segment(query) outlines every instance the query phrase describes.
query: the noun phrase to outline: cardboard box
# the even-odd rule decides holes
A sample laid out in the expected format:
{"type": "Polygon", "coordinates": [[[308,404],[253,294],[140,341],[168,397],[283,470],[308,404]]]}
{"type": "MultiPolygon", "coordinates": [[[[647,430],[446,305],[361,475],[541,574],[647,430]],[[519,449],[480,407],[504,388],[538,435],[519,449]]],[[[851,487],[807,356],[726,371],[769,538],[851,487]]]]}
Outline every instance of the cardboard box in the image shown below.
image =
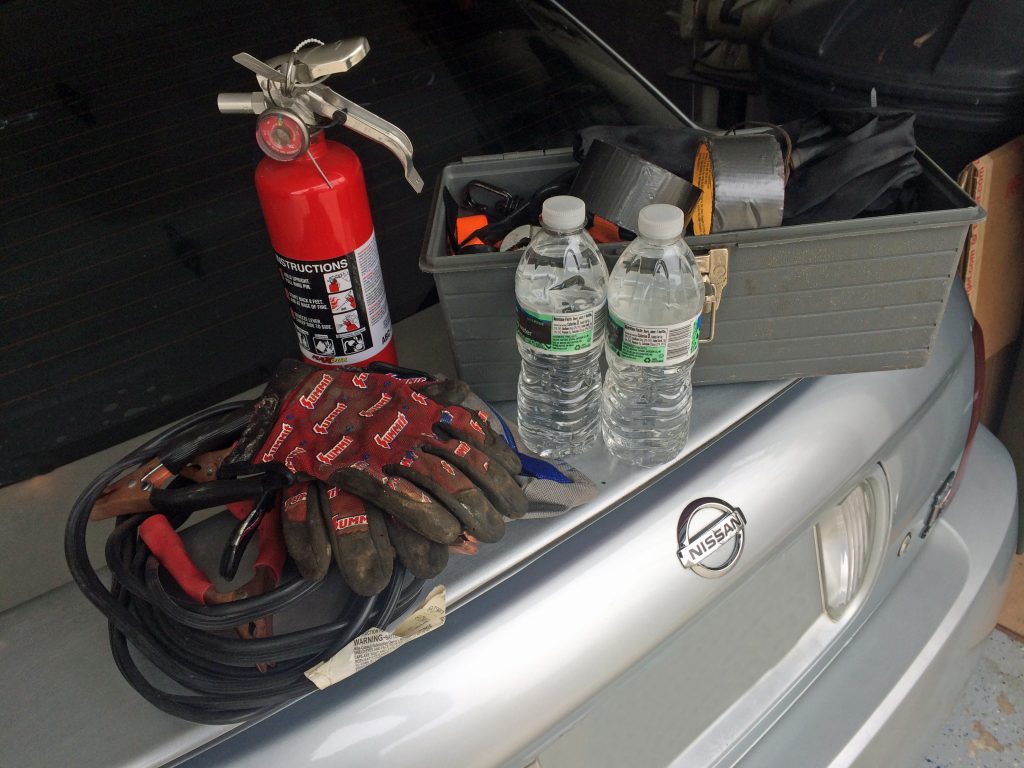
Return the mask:
{"type": "Polygon", "coordinates": [[[1005,630],[1007,630],[1019,638],[1024,640],[1024,555],[1016,555],[1011,566],[1010,584],[1006,598],[997,621],[998,625],[1005,630]]]}
{"type": "MultiPolygon", "coordinates": [[[[998,435],[1012,457],[1018,476],[1018,503],[1024,510],[1024,485],[1020,480],[1024,475],[1024,349],[1016,362],[1016,367],[998,435]]],[[[1024,637],[1024,553],[1024,522],[1024,518],[1019,518],[1018,523],[1017,555],[1014,559],[1010,575],[1010,585],[998,621],[999,625],[1021,637],[1024,637]]]]}
{"type": "Polygon", "coordinates": [[[961,263],[961,273],[973,311],[984,333],[986,360],[986,379],[982,417],[983,423],[995,432],[998,428],[1016,359],[1015,343],[1020,335],[1024,302],[1024,137],[1019,137],[969,164],[960,175],[959,183],[987,212],[987,219],[972,226],[961,263]]]}
{"type": "MultiPolygon", "coordinates": [[[[961,263],[961,272],[970,302],[985,336],[986,372],[982,416],[983,423],[999,435],[1012,456],[1019,476],[1024,474],[1024,350],[1018,342],[1021,329],[1024,300],[1024,137],[1019,137],[973,162],[961,173],[959,183],[988,213],[986,220],[972,226],[961,263]]],[[[1019,636],[1024,635],[1024,556],[1018,554],[1014,561],[1009,590],[998,620],[999,625],[1019,636]]],[[[1024,551],[1024,524],[1018,528],[1018,553],[1024,551]]],[[[1018,492],[1024,504],[1024,486],[1018,485],[1018,492]]]]}

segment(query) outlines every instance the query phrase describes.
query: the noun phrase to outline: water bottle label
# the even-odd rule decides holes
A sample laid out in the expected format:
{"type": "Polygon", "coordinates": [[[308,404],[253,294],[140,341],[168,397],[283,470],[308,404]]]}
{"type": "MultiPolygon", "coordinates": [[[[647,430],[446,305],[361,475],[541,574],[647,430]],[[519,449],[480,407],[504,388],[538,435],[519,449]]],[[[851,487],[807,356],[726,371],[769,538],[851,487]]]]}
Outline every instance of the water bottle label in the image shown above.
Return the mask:
{"type": "Polygon", "coordinates": [[[633,324],[623,320],[609,310],[607,332],[607,345],[617,356],[635,365],[655,367],[665,367],[684,363],[696,355],[700,337],[701,315],[697,316],[686,322],[667,326],[650,327],[633,324]]]}
{"type": "Polygon", "coordinates": [[[604,328],[606,307],[604,303],[597,307],[579,312],[567,314],[544,314],[525,309],[517,300],[518,335],[526,343],[548,353],[570,355],[588,351],[600,346],[602,342],[602,332],[604,328]]]}

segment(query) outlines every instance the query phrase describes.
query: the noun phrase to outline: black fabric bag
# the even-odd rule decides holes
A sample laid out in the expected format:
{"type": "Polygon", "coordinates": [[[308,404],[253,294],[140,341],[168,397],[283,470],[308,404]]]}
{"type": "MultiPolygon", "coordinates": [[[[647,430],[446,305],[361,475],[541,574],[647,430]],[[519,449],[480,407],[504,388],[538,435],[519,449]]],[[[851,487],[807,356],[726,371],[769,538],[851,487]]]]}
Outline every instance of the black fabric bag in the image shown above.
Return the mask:
{"type": "Polygon", "coordinates": [[[922,169],[915,156],[914,113],[883,110],[837,110],[822,110],[809,118],[788,123],[782,126],[792,141],[791,170],[785,194],[784,225],[846,220],[864,215],[879,215],[906,212],[914,206],[914,187],[911,182],[922,174],[922,169]]]}

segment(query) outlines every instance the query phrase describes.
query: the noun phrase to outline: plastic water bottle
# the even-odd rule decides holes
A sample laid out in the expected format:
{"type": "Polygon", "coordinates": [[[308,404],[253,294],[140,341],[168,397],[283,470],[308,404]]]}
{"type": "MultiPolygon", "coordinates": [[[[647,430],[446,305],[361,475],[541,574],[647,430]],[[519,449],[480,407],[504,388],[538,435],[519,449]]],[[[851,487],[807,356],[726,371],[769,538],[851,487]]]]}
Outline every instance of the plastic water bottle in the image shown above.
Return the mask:
{"type": "Polygon", "coordinates": [[[586,216],[583,200],[569,196],[555,196],[545,201],[542,208],[542,227],[526,247],[516,273],[516,296],[518,323],[517,342],[522,361],[518,387],[518,425],[525,446],[544,456],[561,456],[583,452],[599,435],[601,390],[600,356],[605,340],[607,267],[593,239],[584,228],[586,216]]]}
{"type": "Polygon", "coordinates": [[[609,450],[617,457],[633,464],[651,466],[669,461],[679,454],[688,436],[692,403],[691,372],[697,353],[705,288],[692,252],[681,237],[684,224],[683,212],[673,205],[655,204],[640,210],[637,238],[623,252],[609,277],[609,316],[606,347],[608,366],[602,398],[602,431],[609,450]]]}

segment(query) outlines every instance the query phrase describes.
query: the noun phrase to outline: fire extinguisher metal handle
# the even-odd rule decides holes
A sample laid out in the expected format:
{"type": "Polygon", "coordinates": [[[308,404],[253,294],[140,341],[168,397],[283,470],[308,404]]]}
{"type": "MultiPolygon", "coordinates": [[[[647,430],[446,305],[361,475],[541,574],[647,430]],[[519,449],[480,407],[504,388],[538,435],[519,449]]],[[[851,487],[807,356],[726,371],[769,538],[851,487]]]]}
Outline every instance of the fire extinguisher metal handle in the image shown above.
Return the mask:
{"type": "Polygon", "coordinates": [[[321,85],[309,89],[308,94],[322,106],[322,111],[318,110],[323,116],[333,119],[340,112],[346,127],[363,136],[382,145],[394,154],[402,165],[407,181],[418,194],[425,184],[413,164],[413,147],[410,139],[401,129],[325,86],[321,85]]]}
{"type": "Polygon", "coordinates": [[[299,88],[310,84],[316,80],[348,71],[359,63],[368,55],[370,48],[367,37],[356,37],[303,49],[291,53],[273,57],[266,62],[267,66],[283,71],[290,63],[298,69],[295,79],[299,88]]]}
{"type": "Polygon", "coordinates": [[[305,49],[299,54],[302,63],[307,66],[313,78],[319,78],[347,71],[363,60],[369,52],[370,48],[367,38],[363,37],[347,39],[313,48],[305,49]]]}

